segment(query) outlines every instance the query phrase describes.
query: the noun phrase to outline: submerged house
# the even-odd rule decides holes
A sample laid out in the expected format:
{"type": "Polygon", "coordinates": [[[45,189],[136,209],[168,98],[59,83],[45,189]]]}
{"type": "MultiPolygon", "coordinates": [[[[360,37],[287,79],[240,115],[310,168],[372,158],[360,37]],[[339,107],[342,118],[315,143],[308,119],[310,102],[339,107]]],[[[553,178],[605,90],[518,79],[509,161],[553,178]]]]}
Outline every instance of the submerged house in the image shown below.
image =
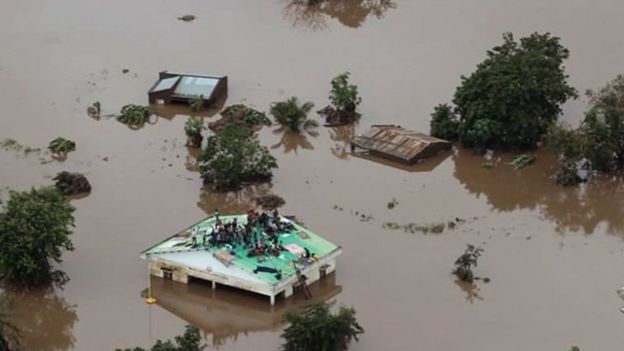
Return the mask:
{"type": "Polygon", "coordinates": [[[451,148],[452,144],[448,141],[410,130],[394,125],[373,125],[368,131],[361,135],[356,136],[351,142],[352,150],[362,149],[366,151],[371,155],[383,157],[407,164],[411,164],[415,163],[421,159],[434,155],[440,152],[451,148]]]}
{"type": "Polygon", "coordinates": [[[178,73],[172,72],[164,71],[159,73],[159,79],[151,88],[148,93],[148,98],[150,103],[163,103],[167,104],[174,103],[188,103],[194,99],[202,97],[206,106],[213,104],[219,97],[227,94],[227,76],[216,76],[178,73]]]}
{"type": "Polygon", "coordinates": [[[233,234],[234,230],[224,232],[223,226],[231,228],[233,222],[237,228],[244,228],[247,224],[248,215],[218,216],[209,217],[149,248],[141,253],[141,258],[148,260],[149,270],[151,275],[186,283],[191,279],[211,281],[213,290],[220,284],[268,296],[272,306],[277,296],[290,297],[295,291],[302,290],[307,296],[310,292],[307,285],[319,280],[335,270],[337,256],[342,253],[342,249],[307,229],[282,216],[272,217],[267,220],[270,226],[258,226],[254,221],[252,232],[233,234]],[[275,230],[264,228],[280,228],[275,230]]]}

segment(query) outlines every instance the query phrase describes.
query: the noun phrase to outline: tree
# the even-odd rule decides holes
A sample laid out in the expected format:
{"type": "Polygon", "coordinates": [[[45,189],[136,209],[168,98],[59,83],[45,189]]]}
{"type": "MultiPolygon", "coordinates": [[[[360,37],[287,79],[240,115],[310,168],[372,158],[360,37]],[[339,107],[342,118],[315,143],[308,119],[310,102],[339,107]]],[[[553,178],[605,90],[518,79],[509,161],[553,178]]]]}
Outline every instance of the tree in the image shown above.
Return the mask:
{"type": "Polygon", "coordinates": [[[233,125],[228,125],[218,134],[208,137],[206,147],[199,158],[200,171],[205,183],[212,184],[218,190],[230,190],[237,189],[244,182],[269,180],[272,176],[272,170],[278,167],[276,160],[269,152],[267,148],[259,144],[257,140],[252,138],[253,134],[251,130],[233,125]]]}
{"type": "Polygon", "coordinates": [[[357,106],[361,103],[361,99],[358,94],[358,86],[349,83],[350,72],[345,72],[332,79],[331,84],[331,88],[329,97],[330,101],[334,108],[340,112],[345,112],[354,113],[357,106]]]}
{"type": "Polygon", "coordinates": [[[559,156],[560,169],[556,175],[557,181],[564,185],[572,185],[584,180],[578,175],[580,170],[585,170],[590,174],[594,172],[606,173],[621,172],[624,168],[624,76],[620,75],[596,92],[592,91],[587,92],[589,99],[590,106],[579,128],[575,129],[562,125],[551,126],[548,139],[549,144],[559,156]]]}
{"type": "Polygon", "coordinates": [[[275,118],[276,122],[287,129],[292,132],[298,133],[304,130],[309,130],[312,128],[318,127],[318,122],[307,118],[307,114],[311,111],[314,106],[313,102],[306,102],[301,105],[296,97],[292,97],[285,101],[272,103],[270,112],[275,118]]]}
{"type": "Polygon", "coordinates": [[[478,259],[483,251],[483,249],[479,247],[475,247],[474,245],[468,244],[466,249],[464,253],[455,261],[455,269],[451,272],[460,280],[468,283],[472,283],[474,279],[474,275],[472,271],[472,267],[476,267],[478,263],[478,259]]]}
{"type": "Polygon", "coordinates": [[[487,148],[520,149],[529,149],[534,147],[561,112],[560,106],[570,98],[576,98],[576,90],[567,84],[567,77],[563,63],[569,56],[569,51],[560,44],[560,39],[549,34],[534,33],[516,42],[510,32],[503,35],[503,43],[487,52],[487,58],[477,66],[477,70],[467,77],[462,76],[462,82],[455,92],[453,101],[460,118],[458,133],[459,138],[465,146],[483,150],[487,148]]]}
{"type": "Polygon", "coordinates": [[[184,130],[187,137],[187,145],[194,148],[200,148],[203,138],[201,131],[206,128],[203,125],[201,120],[193,119],[195,118],[190,117],[185,124],[184,130]]]}
{"type": "Polygon", "coordinates": [[[432,118],[430,124],[430,134],[435,137],[451,141],[457,140],[458,134],[459,121],[456,115],[448,104],[439,104],[434,109],[434,111],[431,115],[432,118]]]}
{"type": "MultiPolygon", "coordinates": [[[[175,343],[170,340],[164,341],[159,340],[148,350],[150,351],[199,351],[204,350],[206,346],[201,344],[201,336],[198,328],[190,325],[187,325],[183,334],[174,337],[175,343]]],[[[146,349],[139,347],[134,348],[116,349],[116,351],[149,351],[146,349]]]]}
{"type": "Polygon", "coordinates": [[[64,273],[52,268],[52,261],[60,263],[63,250],[73,251],[73,247],[70,237],[74,223],[73,213],[75,209],[65,200],[62,194],[52,187],[44,187],[24,192],[11,191],[9,199],[5,205],[4,211],[0,215],[0,277],[8,282],[16,285],[33,286],[54,282],[63,282],[66,278],[64,273]]]}
{"type": "Polygon", "coordinates": [[[355,317],[356,312],[353,308],[349,308],[342,306],[336,314],[332,314],[330,310],[333,304],[320,301],[308,306],[302,311],[297,313],[290,313],[286,315],[286,321],[290,324],[284,331],[281,337],[285,339],[282,349],[286,351],[335,351],[346,350],[349,343],[353,340],[358,341],[358,336],[364,332],[364,329],[360,326],[355,317]]]}

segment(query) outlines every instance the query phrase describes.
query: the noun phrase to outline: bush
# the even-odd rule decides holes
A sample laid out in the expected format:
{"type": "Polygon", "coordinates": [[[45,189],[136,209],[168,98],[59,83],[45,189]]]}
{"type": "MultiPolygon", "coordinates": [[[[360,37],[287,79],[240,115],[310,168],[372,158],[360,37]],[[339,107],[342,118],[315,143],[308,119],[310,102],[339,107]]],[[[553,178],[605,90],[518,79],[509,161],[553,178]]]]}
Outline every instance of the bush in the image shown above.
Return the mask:
{"type": "Polygon", "coordinates": [[[455,114],[450,106],[446,104],[440,104],[435,107],[434,111],[431,115],[432,118],[430,124],[430,134],[435,137],[451,141],[457,140],[458,136],[459,121],[456,114],[455,114]]]}
{"type": "Polygon", "coordinates": [[[64,171],[57,174],[58,175],[52,179],[55,181],[55,185],[56,189],[64,195],[74,195],[82,193],[86,193],[91,191],[91,186],[89,182],[85,176],[80,173],[72,173],[64,171]]]}
{"type": "Polygon", "coordinates": [[[184,130],[187,137],[187,145],[191,147],[197,148],[201,147],[201,145],[203,138],[201,133],[203,129],[206,129],[203,125],[201,120],[193,119],[195,118],[190,117],[185,124],[184,130]]]}
{"type": "Polygon", "coordinates": [[[358,90],[357,86],[349,83],[350,72],[345,72],[332,79],[331,84],[331,88],[329,98],[331,103],[338,111],[345,112],[355,112],[357,105],[361,104],[361,99],[358,94],[358,90]]]}
{"type": "Polygon", "coordinates": [[[455,269],[451,272],[460,280],[468,283],[472,283],[474,279],[474,275],[472,271],[472,267],[476,267],[478,263],[478,259],[483,251],[483,249],[469,244],[466,249],[464,253],[455,261],[455,269]]]}
{"type": "Polygon", "coordinates": [[[116,117],[119,122],[125,124],[129,127],[134,129],[139,128],[145,125],[149,120],[151,113],[146,106],[137,105],[129,104],[122,107],[120,114],[116,117]]]}
{"type": "Polygon", "coordinates": [[[34,286],[54,282],[63,282],[66,278],[65,274],[57,270],[53,270],[51,260],[60,264],[62,252],[66,250],[72,251],[73,247],[70,237],[74,224],[73,207],[66,202],[62,194],[52,187],[44,187],[26,192],[10,192],[10,197],[3,211],[0,215],[0,276],[10,283],[17,285],[34,286]]]}
{"type": "Polygon", "coordinates": [[[196,96],[189,100],[189,105],[192,111],[200,111],[204,108],[204,104],[205,104],[203,95],[199,95],[201,96],[196,96]]]}
{"type": "Polygon", "coordinates": [[[280,102],[276,102],[271,105],[271,113],[275,118],[276,122],[287,129],[292,132],[299,132],[303,130],[308,130],[312,128],[318,127],[318,122],[307,118],[307,114],[311,111],[314,106],[313,102],[307,102],[301,105],[300,106],[297,97],[291,97],[290,99],[280,102]]]}
{"type": "Polygon", "coordinates": [[[234,125],[228,125],[219,134],[208,137],[206,147],[199,158],[200,164],[200,171],[205,183],[212,184],[219,190],[231,190],[239,188],[243,182],[269,180],[272,176],[272,170],[277,168],[276,159],[270,154],[268,149],[252,138],[253,132],[248,129],[238,127],[234,125]]]}
{"type": "Polygon", "coordinates": [[[284,331],[281,337],[285,339],[282,349],[286,351],[333,351],[346,350],[349,342],[353,340],[358,341],[358,335],[362,334],[364,331],[355,318],[356,311],[352,308],[342,307],[341,306],[337,314],[332,314],[330,310],[332,304],[324,302],[316,302],[298,313],[290,313],[286,315],[286,321],[290,324],[284,331]]]}
{"type": "Polygon", "coordinates": [[[266,114],[262,112],[242,104],[235,104],[224,109],[221,113],[222,118],[216,122],[209,123],[209,128],[216,133],[220,132],[225,128],[230,125],[245,129],[256,129],[263,126],[271,126],[271,122],[269,118],[267,118],[266,114]]]}
{"type": "MultiPolygon", "coordinates": [[[[199,351],[204,350],[206,346],[201,344],[201,335],[199,329],[190,325],[186,325],[184,334],[175,337],[175,343],[170,340],[164,341],[159,340],[151,347],[150,351],[199,351]]],[[[148,351],[147,349],[136,347],[135,348],[117,349],[115,351],[148,351]]]]}
{"type": "Polygon", "coordinates": [[[560,39],[549,34],[534,33],[516,42],[510,32],[503,36],[503,43],[487,52],[487,57],[469,77],[462,77],[462,82],[455,92],[453,101],[460,118],[458,136],[464,145],[482,150],[489,148],[518,149],[533,148],[546,132],[549,125],[556,121],[561,111],[560,107],[567,99],[576,97],[576,90],[568,85],[563,62],[569,55],[569,51],[560,44],[560,39]]]}
{"type": "Polygon", "coordinates": [[[70,152],[75,151],[76,147],[76,143],[74,141],[61,137],[57,137],[49,143],[48,149],[54,154],[59,156],[64,157],[70,152]]]}

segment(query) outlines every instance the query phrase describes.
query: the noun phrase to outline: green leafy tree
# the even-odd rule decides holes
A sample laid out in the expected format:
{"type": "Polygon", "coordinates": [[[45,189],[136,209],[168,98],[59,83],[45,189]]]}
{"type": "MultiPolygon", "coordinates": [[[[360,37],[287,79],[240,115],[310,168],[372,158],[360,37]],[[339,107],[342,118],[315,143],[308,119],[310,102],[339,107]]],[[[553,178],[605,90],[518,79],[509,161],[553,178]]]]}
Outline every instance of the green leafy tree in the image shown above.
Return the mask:
{"type": "Polygon", "coordinates": [[[74,250],[70,237],[74,225],[73,208],[64,198],[62,194],[52,187],[44,187],[24,192],[10,192],[10,197],[4,207],[4,211],[0,213],[0,277],[15,285],[34,286],[54,282],[63,282],[66,278],[65,273],[53,269],[52,261],[60,263],[63,250],[74,250]]]}
{"type": "Polygon", "coordinates": [[[588,91],[587,95],[590,100],[590,106],[579,128],[574,129],[560,125],[553,126],[549,132],[548,143],[555,150],[559,157],[560,168],[556,176],[557,181],[564,185],[573,185],[582,180],[578,175],[580,168],[584,168],[588,173],[597,172],[604,173],[621,172],[624,168],[624,76],[620,75],[597,91],[588,91]]]}
{"type": "Polygon", "coordinates": [[[457,140],[458,136],[459,121],[451,106],[447,104],[440,104],[435,107],[434,111],[431,115],[432,118],[430,124],[430,134],[435,137],[451,141],[457,140]]]}
{"type": "Polygon", "coordinates": [[[74,141],[61,137],[57,137],[49,143],[48,148],[52,153],[62,157],[64,157],[70,152],[75,151],[76,147],[76,143],[74,141]]]}
{"type": "Polygon", "coordinates": [[[281,348],[286,351],[337,351],[346,350],[349,344],[353,340],[358,341],[358,336],[364,332],[362,328],[355,318],[356,313],[353,308],[341,307],[335,315],[331,313],[332,304],[320,301],[313,304],[307,307],[302,311],[297,313],[290,313],[286,315],[286,321],[290,324],[283,332],[282,337],[285,341],[281,348]]]}
{"type": "Polygon", "coordinates": [[[556,121],[561,111],[560,107],[567,99],[577,97],[575,89],[568,85],[563,61],[569,57],[569,51],[560,44],[560,39],[549,34],[534,33],[516,42],[510,32],[503,35],[503,43],[487,52],[487,57],[469,77],[462,77],[462,83],[456,90],[453,101],[460,117],[459,138],[464,145],[481,149],[496,147],[500,148],[517,149],[533,148],[545,133],[549,125],[556,121]]]}
{"type": "Polygon", "coordinates": [[[158,340],[149,350],[140,347],[121,349],[116,349],[116,351],[199,351],[204,350],[206,346],[201,343],[202,338],[199,329],[191,325],[187,325],[183,334],[175,337],[175,341],[167,340],[166,341],[158,340]]]}
{"type": "Polygon", "coordinates": [[[197,148],[201,147],[201,144],[203,139],[202,132],[205,128],[201,120],[190,117],[185,124],[184,130],[187,137],[187,145],[191,147],[197,148]]]}
{"type": "Polygon", "coordinates": [[[455,261],[455,268],[452,272],[458,279],[465,282],[472,283],[474,279],[474,275],[472,271],[472,267],[476,267],[478,263],[478,260],[482,253],[484,249],[469,244],[466,249],[464,253],[455,261]]]}
{"type": "Polygon", "coordinates": [[[307,118],[307,116],[314,106],[313,102],[306,102],[301,105],[296,97],[292,97],[285,101],[277,102],[272,104],[270,112],[275,118],[276,122],[290,131],[298,133],[303,130],[307,131],[318,126],[318,122],[307,118]]]}
{"type": "Polygon", "coordinates": [[[358,86],[349,83],[350,72],[345,72],[335,77],[331,82],[331,88],[329,98],[335,109],[341,112],[355,112],[356,108],[361,102],[358,92],[358,86]]]}
{"type": "Polygon", "coordinates": [[[206,147],[199,158],[200,164],[200,171],[205,183],[212,184],[218,190],[230,190],[237,189],[244,182],[269,180],[272,176],[272,170],[278,167],[276,160],[269,152],[267,148],[259,144],[257,140],[252,138],[254,132],[245,128],[240,128],[235,125],[228,125],[218,134],[208,137],[206,147]]]}

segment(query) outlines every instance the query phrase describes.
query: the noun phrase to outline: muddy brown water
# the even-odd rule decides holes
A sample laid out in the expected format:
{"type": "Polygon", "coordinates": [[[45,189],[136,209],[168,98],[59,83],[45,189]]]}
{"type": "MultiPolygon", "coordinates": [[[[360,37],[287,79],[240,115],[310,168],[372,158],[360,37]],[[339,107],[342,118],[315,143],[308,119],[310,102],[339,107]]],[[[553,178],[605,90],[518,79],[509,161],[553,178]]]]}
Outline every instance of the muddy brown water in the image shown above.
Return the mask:
{"type": "MultiPolygon", "coordinates": [[[[57,135],[75,139],[78,148],[64,162],[50,161],[47,154],[0,151],[0,186],[20,190],[48,183],[60,169],[86,173],[94,189],[89,196],[72,201],[76,208],[75,251],[65,255],[62,267],[72,279],[62,290],[11,293],[15,323],[23,330],[24,350],[103,350],[150,343],[179,334],[188,321],[203,327],[207,343],[222,350],[275,350],[280,342],[279,305],[274,314],[263,309],[267,300],[243,300],[227,291],[216,297],[197,288],[154,282],[175,305],[146,305],[141,296],[147,284],[146,264],[137,257],[142,249],[214,211],[235,212],[249,207],[254,196],[274,192],[288,201],[282,212],[299,216],[308,227],[345,247],[334,280],[339,289],[325,296],[355,307],[366,332],[352,350],[563,350],[576,343],[584,350],[621,350],[624,340],[624,319],[615,289],[624,285],[624,196],[620,182],[614,179],[575,189],[560,188],[551,183],[552,156],[540,151],[536,165],[517,172],[505,165],[506,155],[492,171],[481,167],[482,159],[462,149],[405,170],[347,154],[346,140],[372,123],[396,123],[426,132],[429,114],[435,104],[448,101],[462,74],[469,73],[505,30],[523,35],[536,30],[554,32],[572,52],[567,65],[571,83],[581,91],[599,86],[623,70],[624,40],[619,27],[624,5],[617,1],[352,1],[307,12],[284,1],[95,1],[3,0],[0,15],[0,138],[13,137],[26,146],[43,147],[57,135]],[[280,165],[272,183],[249,187],[238,193],[219,194],[203,191],[184,138],[185,108],[163,108],[156,123],[135,132],[110,119],[93,120],[84,113],[91,102],[100,101],[106,114],[116,112],[126,103],[146,103],[147,90],[162,69],[230,75],[228,103],[245,102],[267,111],[269,103],[293,95],[322,107],[326,104],[330,78],[348,69],[363,96],[361,123],[354,128],[318,129],[318,136],[291,136],[269,127],[260,132],[261,143],[270,146],[280,165]],[[452,263],[469,242],[486,248],[476,274],[492,278],[490,283],[469,287],[458,285],[450,275],[452,263]],[[382,229],[383,222],[428,224],[460,217],[467,222],[439,235],[410,234],[382,229]],[[198,19],[187,23],[176,18],[191,13],[198,19]],[[360,213],[374,217],[368,222],[359,221],[360,213]],[[393,210],[386,207],[393,198],[399,202],[393,210]]],[[[581,118],[585,101],[566,103],[564,119],[574,124],[581,118]]]]}

